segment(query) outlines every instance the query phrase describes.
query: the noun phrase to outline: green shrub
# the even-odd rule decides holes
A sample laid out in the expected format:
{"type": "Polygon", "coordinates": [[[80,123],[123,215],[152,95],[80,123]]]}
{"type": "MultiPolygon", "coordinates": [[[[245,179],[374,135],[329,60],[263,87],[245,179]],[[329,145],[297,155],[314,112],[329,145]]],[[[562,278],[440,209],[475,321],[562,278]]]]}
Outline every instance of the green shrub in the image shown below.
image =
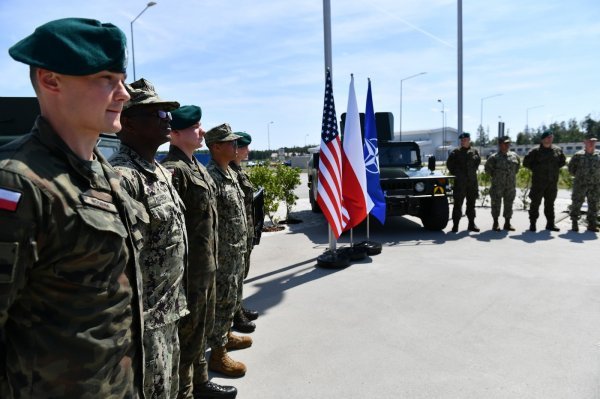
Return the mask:
{"type": "Polygon", "coordinates": [[[280,192],[279,194],[280,187],[277,183],[274,170],[268,166],[264,165],[258,165],[248,169],[249,180],[257,187],[262,187],[264,190],[264,209],[265,213],[269,218],[272,223],[274,223],[273,218],[274,213],[278,210],[279,204],[280,192]]]}
{"type": "Polygon", "coordinates": [[[279,164],[275,167],[275,176],[277,183],[279,186],[279,199],[285,203],[286,207],[286,220],[289,219],[292,207],[296,204],[297,197],[294,192],[295,188],[301,184],[300,175],[301,170],[298,168],[294,168],[279,164]]]}
{"type": "Polygon", "coordinates": [[[483,171],[477,173],[477,178],[479,187],[480,187],[479,191],[480,197],[480,206],[485,206],[488,200],[489,194],[490,193],[491,177],[488,173],[483,171]]]}

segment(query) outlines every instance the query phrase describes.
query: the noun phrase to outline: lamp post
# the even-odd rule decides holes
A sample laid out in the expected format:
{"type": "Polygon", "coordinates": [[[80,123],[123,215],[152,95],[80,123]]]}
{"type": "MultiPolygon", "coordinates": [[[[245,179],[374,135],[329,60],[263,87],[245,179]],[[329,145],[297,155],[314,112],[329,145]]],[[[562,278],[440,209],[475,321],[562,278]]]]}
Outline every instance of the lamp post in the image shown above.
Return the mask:
{"type": "Polygon", "coordinates": [[[497,94],[496,94],[481,98],[480,115],[480,126],[482,130],[483,128],[483,106],[484,100],[495,97],[501,96],[502,94],[503,93],[499,93],[497,94]]]}
{"type": "Polygon", "coordinates": [[[526,123],[525,132],[526,134],[529,133],[529,127],[528,120],[529,116],[529,111],[533,109],[544,107],[544,105],[539,105],[531,107],[530,107],[526,109],[526,123]]]}
{"type": "Polygon", "coordinates": [[[267,124],[267,128],[268,144],[268,150],[270,150],[270,125],[274,123],[275,122],[271,121],[267,124]]]}
{"type": "Polygon", "coordinates": [[[426,72],[422,72],[417,74],[409,76],[400,80],[400,101],[399,122],[399,139],[401,142],[402,136],[402,109],[403,89],[403,81],[422,75],[426,74],[426,72]]]}
{"type": "Polygon", "coordinates": [[[445,152],[446,138],[445,119],[445,107],[444,102],[440,99],[439,99],[436,101],[442,104],[442,112],[443,132],[443,141],[442,146],[445,152]]]}
{"type": "Polygon", "coordinates": [[[148,2],[145,8],[132,20],[130,24],[131,36],[131,46],[132,54],[133,76],[133,80],[136,81],[135,57],[134,44],[133,25],[136,20],[150,7],[156,5],[157,3],[153,1],[149,1],[151,2],[148,2]]]}

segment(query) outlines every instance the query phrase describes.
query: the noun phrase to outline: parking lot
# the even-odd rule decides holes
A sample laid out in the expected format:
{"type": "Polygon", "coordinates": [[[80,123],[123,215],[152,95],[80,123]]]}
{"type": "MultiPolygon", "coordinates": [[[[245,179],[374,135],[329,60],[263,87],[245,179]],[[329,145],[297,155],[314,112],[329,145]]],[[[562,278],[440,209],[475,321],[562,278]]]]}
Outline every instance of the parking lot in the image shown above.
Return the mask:
{"type": "MultiPolygon", "coordinates": [[[[477,222],[482,232],[468,233],[463,219],[460,233],[424,231],[417,218],[392,218],[383,227],[372,221],[370,238],[383,244],[383,253],[340,270],[315,268],[317,258],[327,247],[327,226],[322,216],[308,211],[308,200],[301,186],[294,216],[304,221],[280,232],[264,234],[260,245],[254,249],[250,274],[245,285],[245,305],[261,312],[252,348],[232,353],[232,357],[246,363],[248,371],[245,377],[231,380],[215,376],[215,382],[236,385],[239,399],[420,398],[600,398],[600,274],[598,237],[592,232],[570,233],[570,221],[563,212],[568,204],[569,192],[562,192],[557,204],[560,232],[529,232],[527,212],[516,211],[513,220],[516,232],[493,232],[489,208],[478,208],[477,222]]],[[[364,223],[354,231],[354,241],[365,239],[364,223]]],[[[350,237],[346,233],[337,245],[347,245],[350,237]]]]}

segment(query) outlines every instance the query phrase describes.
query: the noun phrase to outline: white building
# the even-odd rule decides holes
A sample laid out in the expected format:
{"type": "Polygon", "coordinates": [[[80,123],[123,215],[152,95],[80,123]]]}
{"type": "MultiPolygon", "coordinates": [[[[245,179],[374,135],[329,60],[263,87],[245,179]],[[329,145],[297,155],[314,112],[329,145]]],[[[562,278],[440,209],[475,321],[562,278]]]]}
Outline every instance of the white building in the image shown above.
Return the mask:
{"type": "MultiPolygon", "coordinates": [[[[425,163],[430,155],[434,155],[436,160],[443,161],[447,160],[448,154],[459,145],[458,134],[457,129],[451,127],[439,128],[422,130],[404,131],[402,132],[401,141],[414,141],[418,143],[421,151],[421,158],[425,163]]],[[[395,131],[394,136],[394,140],[400,140],[399,133],[395,131]]]]}

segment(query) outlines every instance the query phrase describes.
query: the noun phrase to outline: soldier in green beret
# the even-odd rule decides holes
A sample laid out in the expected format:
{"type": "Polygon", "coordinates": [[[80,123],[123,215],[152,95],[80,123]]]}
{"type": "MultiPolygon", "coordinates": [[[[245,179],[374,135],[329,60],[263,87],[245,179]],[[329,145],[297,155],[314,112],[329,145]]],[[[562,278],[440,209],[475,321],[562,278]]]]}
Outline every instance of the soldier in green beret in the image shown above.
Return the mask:
{"type": "Polygon", "coordinates": [[[231,333],[231,327],[238,300],[238,289],[242,279],[244,268],[244,257],[247,250],[247,220],[244,203],[244,196],[239,186],[236,174],[228,164],[236,158],[237,150],[237,140],[241,137],[234,134],[228,124],[223,124],[209,130],[205,136],[205,140],[211,154],[211,160],[206,167],[216,186],[216,191],[218,222],[218,263],[216,275],[216,299],[215,322],[212,334],[208,342],[211,348],[211,355],[209,363],[209,369],[233,377],[242,377],[246,372],[246,366],[242,363],[234,360],[229,356],[227,351],[231,349],[239,349],[250,346],[252,342],[251,337],[239,337],[231,333]]]}
{"type": "Polygon", "coordinates": [[[587,231],[598,232],[597,221],[597,214],[598,202],[600,199],[600,151],[596,150],[597,137],[593,134],[587,134],[584,143],[584,149],[573,155],[568,165],[568,169],[570,173],[574,178],[572,194],[572,202],[570,214],[572,221],[572,230],[578,233],[578,222],[583,202],[587,199],[588,208],[587,215],[587,231]]]}
{"type": "Polygon", "coordinates": [[[121,118],[122,130],[117,134],[121,140],[120,149],[108,160],[122,177],[121,184],[131,197],[143,204],[149,216],[149,222],[142,231],[143,247],[139,256],[143,280],[144,329],[143,338],[145,361],[144,393],[147,398],[163,399],[176,398],[178,391],[180,346],[177,325],[179,319],[188,314],[183,282],[187,252],[187,242],[181,200],[171,183],[171,174],[153,159],[158,147],[169,140],[171,111],[179,107],[179,103],[160,99],[150,82],[142,78],[126,86],[130,99],[125,105],[121,118]]]}
{"type": "Polygon", "coordinates": [[[120,187],[119,177],[95,146],[101,132],[118,132],[121,128],[120,118],[123,107],[129,96],[124,85],[126,65],[126,41],[124,33],[112,24],[82,18],[67,18],[46,23],[8,50],[14,59],[30,66],[31,81],[40,105],[41,113],[29,134],[0,148],[0,332],[2,351],[0,385],[0,398],[142,398],[143,372],[141,278],[136,252],[141,247],[140,230],[147,219],[146,211],[120,187]]]}
{"type": "Polygon", "coordinates": [[[235,398],[237,394],[236,388],[229,386],[221,386],[209,380],[207,363],[205,353],[208,336],[212,332],[215,318],[217,252],[217,238],[218,222],[216,198],[217,187],[204,166],[197,161],[193,155],[194,151],[201,146],[205,132],[201,126],[202,109],[194,105],[186,105],[172,112],[171,128],[169,153],[161,162],[172,174],[172,182],[184,203],[187,236],[189,241],[193,243],[189,248],[187,263],[187,278],[186,291],[189,314],[179,322],[179,335],[181,348],[178,399],[205,398],[235,398]]]}
{"type": "MultiPolygon", "coordinates": [[[[245,255],[245,265],[243,273],[240,277],[240,281],[243,281],[248,275],[250,264],[250,257],[254,244],[254,203],[253,203],[255,187],[250,180],[247,173],[241,168],[241,161],[248,158],[249,151],[249,146],[252,140],[251,135],[245,132],[234,132],[240,137],[237,141],[237,153],[236,157],[229,165],[237,174],[238,182],[244,194],[244,201],[247,218],[247,224],[248,228],[247,235],[248,239],[247,246],[247,251],[245,255]]],[[[233,328],[241,332],[250,333],[255,330],[255,325],[252,321],[258,318],[258,311],[247,309],[242,305],[243,291],[243,284],[239,284],[237,303],[233,323],[233,328]]]]}

